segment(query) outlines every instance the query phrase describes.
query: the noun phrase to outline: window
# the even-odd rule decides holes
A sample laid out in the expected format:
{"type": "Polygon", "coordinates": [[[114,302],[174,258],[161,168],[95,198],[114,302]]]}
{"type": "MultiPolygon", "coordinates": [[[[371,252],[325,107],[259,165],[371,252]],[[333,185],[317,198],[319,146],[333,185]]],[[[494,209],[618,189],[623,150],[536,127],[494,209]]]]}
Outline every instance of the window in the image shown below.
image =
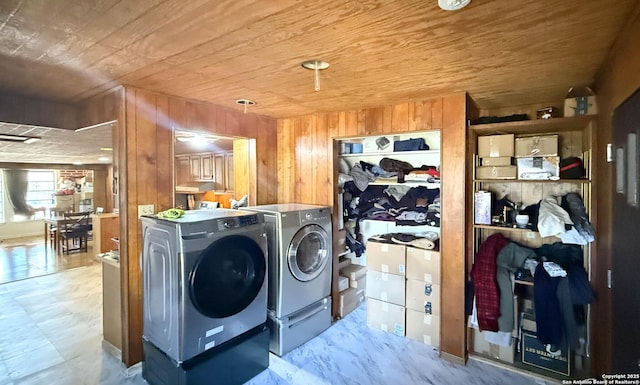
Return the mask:
{"type": "Polygon", "coordinates": [[[34,219],[40,218],[44,217],[44,210],[38,210],[42,208],[49,208],[53,206],[53,201],[52,197],[55,192],[55,171],[51,170],[29,170],[28,177],[28,185],[26,197],[26,202],[32,207],[37,210],[35,214],[34,219]]]}

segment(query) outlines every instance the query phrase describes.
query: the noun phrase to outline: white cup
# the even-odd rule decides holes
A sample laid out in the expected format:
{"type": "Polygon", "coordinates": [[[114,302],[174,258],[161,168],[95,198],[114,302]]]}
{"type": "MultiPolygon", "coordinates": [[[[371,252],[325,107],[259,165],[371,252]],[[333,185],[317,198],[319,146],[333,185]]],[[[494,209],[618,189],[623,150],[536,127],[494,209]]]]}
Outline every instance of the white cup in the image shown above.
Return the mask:
{"type": "Polygon", "coordinates": [[[529,215],[523,214],[517,214],[515,218],[516,224],[520,227],[525,227],[528,225],[529,221],[529,215]]]}

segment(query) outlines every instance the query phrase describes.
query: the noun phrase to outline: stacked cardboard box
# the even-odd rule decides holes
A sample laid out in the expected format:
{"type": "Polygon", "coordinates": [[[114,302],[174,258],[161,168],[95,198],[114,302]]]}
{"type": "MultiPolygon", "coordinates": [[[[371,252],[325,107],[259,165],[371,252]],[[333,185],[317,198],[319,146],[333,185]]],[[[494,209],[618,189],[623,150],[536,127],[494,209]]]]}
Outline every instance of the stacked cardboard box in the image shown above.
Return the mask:
{"type": "Polygon", "coordinates": [[[367,256],[366,294],[367,300],[367,326],[393,333],[400,336],[405,336],[405,246],[402,245],[368,241],[366,246],[367,256]]]}
{"type": "Polygon", "coordinates": [[[503,135],[490,135],[478,137],[478,154],[481,166],[476,167],[476,179],[516,179],[516,167],[512,165],[514,154],[514,134],[505,134],[503,135]]]}
{"type": "Polygon", "coordinates": [[[441,262],[439,252],[411,247],[406,247],[406,337],[438,347],[440,343],[440,316],[441,312],[440,295],[440,278],[441,262]]]}
{"type": "Polygon", "coordinates": [[[529,180],[547,180],[559,178],[559,170],[560,158],[558,155],[558,135],[545,135],[541,136],[521,137],[515,139],[515,154],[517,161],[517,175],[518,179],[529,180]]]}
{"type": "Polygon", "coordinates": [[[440,339],[440,252],[400,245],[369,241],[367,245],[367,282],[366,286],[367,306],[367,322],[368,326],[420,341],[438,347],[440,339]]]}
{"type": "Polygon", "coordinates": [[[339,280],[338,284],[340,293],[340,298],[339,315],[342,318],[354,310],[364,301],[365,295],[365,291],[366,267],[358,264],[351,264],[351,260],[348,258],[347,258],[339,264],[339,280]]]}

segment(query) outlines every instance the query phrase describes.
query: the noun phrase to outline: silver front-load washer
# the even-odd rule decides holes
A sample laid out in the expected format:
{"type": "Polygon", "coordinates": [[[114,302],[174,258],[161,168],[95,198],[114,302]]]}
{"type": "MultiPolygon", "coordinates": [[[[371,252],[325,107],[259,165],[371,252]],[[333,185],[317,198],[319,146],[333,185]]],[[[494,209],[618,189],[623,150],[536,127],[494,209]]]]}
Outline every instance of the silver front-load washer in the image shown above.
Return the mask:
{"type": "Polygon", "coordinates": [[[260,213],[233,210],[220,209],[187,211],[184,217],[179,219],[162,219],[154,216],[142,217],[143,243],[142,263],[143,279],[143,337],[176,362],[181,363],[265,323],[267,315],[267,244],[263,217],[260,213]]]}
{"type": "Polygon", "coordinates": [[[272,352],[282,355],[319,334],[331,325],[332,235],[331,215],[329,207],[313,205],[290,203],[247,207],[246,210],[256,211],[264,214],[268,241],[269,267],[269,322],[271,329],[271,337],[270,348],[272,352]]]}

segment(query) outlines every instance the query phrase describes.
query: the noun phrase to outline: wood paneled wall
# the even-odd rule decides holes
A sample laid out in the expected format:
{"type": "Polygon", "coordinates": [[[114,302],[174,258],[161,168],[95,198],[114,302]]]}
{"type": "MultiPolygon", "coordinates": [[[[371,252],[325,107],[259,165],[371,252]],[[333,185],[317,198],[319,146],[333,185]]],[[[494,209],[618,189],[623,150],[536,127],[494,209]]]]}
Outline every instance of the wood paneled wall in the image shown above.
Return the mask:
{"type": "MultiPolygon", "coordinates": [[[[600,378],[600,374],[612,372],[612,362],[614,354],[612,347],[612,317],[624,317],[624,314],[613,314],[611,292],[607,285],[607,270],[612,268],[611,254],[612,250],[611,238],[612,232],[612,204],[614,193],[614,165],[606,161],[606,143],[612,143],[612,114],[615,109],[640,87],[640,51],[638,47],[637,37],[640,36],[640,2],[629,16],[628,23],[624,26],[597,77],[595,88],[599,110],[597,138],[598,147],[594,153],[595,165],[594,170],[597,174],[598,183],[595,187],[595,198],[598,209],[599,217],[596,226],[598,259],[592,276],[599,299],[592,307],[592,313],[596,319],[593,324],[595,331],[591,351],[593,355],[592,372],[596,378],[600,378]]],[[[640,232],[640,224],[629,223],[629,226],[634,226],[640,232]]],[[[637,304],[629,304],[630,308],[637,304]]]]}
{"type": "Polygon", "coordinates": [[[118,119],[124,92],[124,87],[116,87],[116,88],[92,97],[86,99],[77,105],[78,114],[77,115],[77,128],[90,126],[101,123],[116,120],[118,119]]]}
{"type": "Polygon", "coordinates": [[[10,123],[51,127],[67,129],[73,129],[77,128],[77,111],[75,106],[67,104],[13,95],[0,95],[0,121],[10,123]]]}
{"type": "Polygon", "coordinates": [[[126,86],[124,96],[125,107],[120,119],[115,135],[117,146],[115,153],[118,157],[115,167],[119,185],[121,272],[123,296],[123,339],[122,360],[128,367],[142,360],[142,280],[138,257],[141,251],[141,228],[137,215],[137,205],[142,204],[154,204],[157,212],[173,206],[173,160],[172,145],[174,128],[195,129],[218,134],[251,138],[256,140],[257,155],[256,178],[250,175],[243,192],[236,183],[236,198],[256,190],[255,201],[259,204],[276,203],[276,120],[207,104],[155,93],[126,86]],[[259,189],[254,183],[257,179],[260,183],[259,189]]]}
{"type": "MultiPolygon", "coordinates": [[[[334,206],[334,197],[337,190],[333,139],[338,138],[440,129],[442,134],[442,209],[443,217],[441,246],[443,283],[442,292],[443,309],[441,332],[441,351],[444,357],[461,362],[466,361],[464,299],[465,265],[465,211],[466,167],[465,163],[466,129],[465,121],[466,95],[462,94],[448,97],[369,109],[329,113],[320,113],[294,118],[278,120],[278,159],[278,203],[293,202],[334,206]]],[[[338,272],[334,265],[334,281],[338,272]]],[[[334,234],[338,232],[334,221],[334,234]]]]}

